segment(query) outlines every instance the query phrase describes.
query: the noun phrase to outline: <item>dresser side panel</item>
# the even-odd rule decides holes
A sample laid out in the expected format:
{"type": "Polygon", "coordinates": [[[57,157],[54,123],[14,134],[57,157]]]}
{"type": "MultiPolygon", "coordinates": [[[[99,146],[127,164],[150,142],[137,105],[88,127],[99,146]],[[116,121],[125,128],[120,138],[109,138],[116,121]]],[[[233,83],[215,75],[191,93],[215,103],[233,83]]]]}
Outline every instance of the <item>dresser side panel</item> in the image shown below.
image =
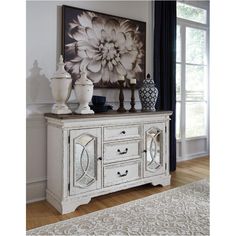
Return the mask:
{"type": "Polygon", "coordinates": [[[47,128],[47,189],[55,195],[58,199],[62,199],[62,180],[63,172],[62,174],[63,166],[63,142],[62,129],[58,127],[50,125],[48,125],[47,128]]]}

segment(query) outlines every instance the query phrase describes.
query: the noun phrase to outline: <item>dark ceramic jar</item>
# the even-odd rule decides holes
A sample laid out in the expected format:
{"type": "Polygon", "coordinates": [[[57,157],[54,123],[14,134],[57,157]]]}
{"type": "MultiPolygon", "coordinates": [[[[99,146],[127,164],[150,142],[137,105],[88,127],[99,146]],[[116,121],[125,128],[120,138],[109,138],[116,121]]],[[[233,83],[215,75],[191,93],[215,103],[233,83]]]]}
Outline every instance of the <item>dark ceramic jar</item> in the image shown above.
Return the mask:
{"type": "Polygon", "coordinates": [[[148,74],[146,79],[143,81],[143,85],[139,90],[139,95],[142,107],[142,111],[154,111],[156,110],[155,107],[158,96],[158,90],[155,86],[153,79],[151,79],[150,74],[148,74]]]}

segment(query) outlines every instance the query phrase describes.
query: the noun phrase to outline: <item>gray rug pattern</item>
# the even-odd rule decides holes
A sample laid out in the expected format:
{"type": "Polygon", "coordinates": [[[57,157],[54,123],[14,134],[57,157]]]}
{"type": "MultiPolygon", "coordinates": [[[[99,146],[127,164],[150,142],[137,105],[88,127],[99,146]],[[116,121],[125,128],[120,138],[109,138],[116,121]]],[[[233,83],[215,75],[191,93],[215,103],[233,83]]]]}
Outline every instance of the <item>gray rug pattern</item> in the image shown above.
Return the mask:
{"type": "Polygon", "coordinates": [[[172,236],[177,235],[209,235],[209,180],[201,180],[196,182],[160,193],[113,207],[98,211],[85,215],[71,219],[44,226],[27,231],[27,235],[164,235],[172,236]]]}

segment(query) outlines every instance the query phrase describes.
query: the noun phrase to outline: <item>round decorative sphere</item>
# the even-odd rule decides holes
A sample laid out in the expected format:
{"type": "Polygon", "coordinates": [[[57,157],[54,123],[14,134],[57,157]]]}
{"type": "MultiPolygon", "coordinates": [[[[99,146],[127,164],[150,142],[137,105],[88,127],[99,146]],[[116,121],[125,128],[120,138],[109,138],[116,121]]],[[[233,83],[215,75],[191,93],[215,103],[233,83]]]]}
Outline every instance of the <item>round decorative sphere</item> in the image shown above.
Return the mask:
{"type": "Polygon", "coordinates": [[[154,111],[156,110],[155,107],[158,96],[158,90],[155,86],[154,80],[150,78],[150,74],[148,74],[146,79],[144,80],[143,85],[139,90],[139,95],[142,107],[142,111],[154,111]]]}

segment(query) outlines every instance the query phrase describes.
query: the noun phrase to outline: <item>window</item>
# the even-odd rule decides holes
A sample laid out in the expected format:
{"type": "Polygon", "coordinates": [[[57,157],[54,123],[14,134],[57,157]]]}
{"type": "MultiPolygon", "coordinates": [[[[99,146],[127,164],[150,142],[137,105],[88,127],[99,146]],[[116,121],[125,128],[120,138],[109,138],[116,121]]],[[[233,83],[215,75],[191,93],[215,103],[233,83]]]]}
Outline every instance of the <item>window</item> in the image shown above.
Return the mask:
{"type": "Polygon", "coordinates": [[[208,48],[209,16],[209,8],[203,8],[201,2],[198,7],[198,2],[189,2],[177,2],[177,27],[176,58],[176,138],[182,145],[180,149],[184,152],[183,150],[187,150],[185,145],[188,140],[198,139],[202,138],[208,140],[208,56],[209,52],[208,48]]]}
{"type": "Polygon", "coordinates": [[[196,7],[186,4],[178,2],[177,5],[177,17],[180,18],[185,19],[196,22],[204,24],[207,24],[207,11],[201,8],[196,7]]]}

